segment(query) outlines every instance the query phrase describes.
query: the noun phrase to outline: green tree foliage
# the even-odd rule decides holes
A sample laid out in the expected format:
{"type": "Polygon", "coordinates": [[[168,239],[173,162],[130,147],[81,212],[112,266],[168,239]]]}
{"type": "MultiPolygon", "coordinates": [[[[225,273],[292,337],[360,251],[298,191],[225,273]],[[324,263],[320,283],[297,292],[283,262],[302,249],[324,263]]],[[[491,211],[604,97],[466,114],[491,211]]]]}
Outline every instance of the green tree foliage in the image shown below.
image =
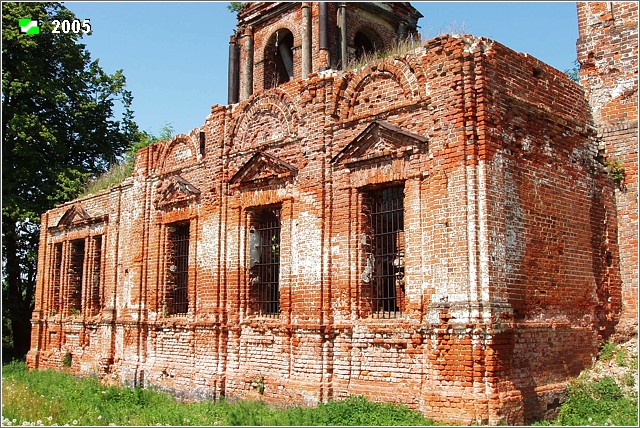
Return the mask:
{"type": "Polygon", "coordinates": [[[30,3],[2,2],[2,115],[3,153],[2,171],[3,189],[2,223],[3,251],[3,317],[6,321],[3,327],[3,344],[12,344],[17,356],[23,356],[30,347],[30,317],[33,306],[40,214],[77,194],[88,177],[95,176],[106,170],[139,135],[131,108],[132,95],[125,88],[125,78],[121,69],[110,75],[103,71],[97,60],[93,61],[81,40],[82,34],[52,34],[52,20],[74,20],[75,15],[60,3],[30,3]],[[21,17],[40,20],[40,35],[20,34],[18,22],[21,17]],[[118,104],[124,113],[118,118],[114,112],[118,104]],[[11,333],[13,337],[5,337],[5,333],[11,333]]]}
{"type": "Polygon", "coordinates": [[[161,129],[159,135],[154,135],[145,131],[140,132],[139,137],[136,142],[133,143],[127,148],[125,161],[134,161],[136,153],[141,149],[159,141],[163,141],[171,139],[175,132],[175,131],[171,123],[166,123],[161,129]]]}
{"type": "Polygon", "coordinates": [[[229,2],[228,6],[227,4],[227,9],[231,12],[237,13],[238,12],[242,9],[244,2],[229,2]]]}
{"type": "Polygon", "coordinates": [[[113,165],[104,173],[90,180],[77,195],[84,196],[95,193],[107,189],[113,185],[120,183],[133,174],[135,163],[135,156],[140,149],[159,141],[168,140],[172,137],[174,131],[172,125],[166,124],[161,131],[159,136],[155,136],[145,131],[139,133],[137,141],[135,141],[127,148],[123,161],[113,165]]]}
{"type": "Polygon", "coordinates": [[[572,68],[563,70],[565,71],[563,72],[568,75],[571,80],[579,84],[580,84],[579,72],[580,70],[580,64],[578,60],[576,59],[573,64],[575,65],[572,68]]]}

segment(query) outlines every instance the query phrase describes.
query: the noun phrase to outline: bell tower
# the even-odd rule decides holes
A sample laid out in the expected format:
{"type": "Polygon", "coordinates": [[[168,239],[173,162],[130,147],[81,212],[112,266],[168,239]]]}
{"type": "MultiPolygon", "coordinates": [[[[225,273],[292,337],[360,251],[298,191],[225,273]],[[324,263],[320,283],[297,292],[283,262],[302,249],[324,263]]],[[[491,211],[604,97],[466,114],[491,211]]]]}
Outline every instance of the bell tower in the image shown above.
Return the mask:
{"type": "Polygon", "coordinates": [[[254,92],[269,89],[291,80],[307,78],[308,74],[329,69],[345,69],[349,63],[372,51],[390,49],[395,44],[407,39],[418,40],[417,23],[422,15],[407,2],[258,2],[243,4],[237,15],[237,29],[230,38],[229,57],[229,81],[228,102],[232,104],[247,98],[254,92]]]}

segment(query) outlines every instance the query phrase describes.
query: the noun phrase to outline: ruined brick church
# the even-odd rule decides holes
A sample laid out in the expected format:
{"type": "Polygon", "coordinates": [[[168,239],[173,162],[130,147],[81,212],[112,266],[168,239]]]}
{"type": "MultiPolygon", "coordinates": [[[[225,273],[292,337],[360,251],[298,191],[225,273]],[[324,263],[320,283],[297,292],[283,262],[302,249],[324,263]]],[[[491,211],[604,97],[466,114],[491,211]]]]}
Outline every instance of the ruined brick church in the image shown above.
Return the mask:
{"type": "Polygon", "coordinates": [[[405,404],[441,422],[517,424],[553,415],[564,398],[567,380],[592,363],[600,345],[623,321],[637,324],[637,3],[578,2],[580,85],[535,58],[481,37],[448,35],[417,43],[410,52],[353,65],[400,40],[416,41],[419,12],[408,3],[297,3],[247,3],[238,13],[237,30],[229,42],[229,106],[214,105],[200,128],[139,150],[133,176],[111,189],[60,205],[42,215],[36,299],[28,364],[32,368],[61,368],[136,386],[155,387],[193,398],[258,397],[270,403],[310,405],[354,395],[405,404]],[[617,159],[626,169],[624,183],[612,181],[605,160],[617,159]]]}

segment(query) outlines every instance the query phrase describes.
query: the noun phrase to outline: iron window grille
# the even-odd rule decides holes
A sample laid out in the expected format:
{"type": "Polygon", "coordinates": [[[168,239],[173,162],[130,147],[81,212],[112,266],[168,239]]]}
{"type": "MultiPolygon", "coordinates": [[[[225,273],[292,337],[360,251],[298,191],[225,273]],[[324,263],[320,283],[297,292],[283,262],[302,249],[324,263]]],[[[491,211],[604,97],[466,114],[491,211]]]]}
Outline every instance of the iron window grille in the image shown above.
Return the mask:
{"type": "Polygon", "coordinates": [[[72,315],[74,315],[80,312],[82,308],[83,271],[85,255],[85,239],[71,240],[70,250],[71,248],[69,274],[69,310],[72,315]]]}
{"type": "Polygon", "coordinates": [[[250,305],[253,313],[266,316],[277,316],[280,312],[280,291],[279,287],[280,257],[281,215],[280,206],[250,211],[251,224],[249,230],[249,241],[250,249],[249,260],[250,264],[249,269],[250,305]]]}
{"type": "Polygon", "coordinates": [[[372,190],[365,192],[363,203],[365,223],[364,231],[367,237],[365,246],[366,264],[363,276],[365,297],[368,297],[371,316],[375,318],[397,318],[403,314],[405,299],[404,260],[404,185],[372,190]]]}
{"type": "Polygon", "coordinates": [[[188,222],[172,224],[168,228],[168,270],[166,302],[167,306],[168,315],[187,314],[189,307],[188,291],[189,271],[189,248],[190,226],[188,222]]]}
{"type": "Polygon", "coordinates": [[[60,310],[60,293],[62,265],[62,243],[54,244],[53,271],[53,278],[51,298],[50,305],[50,315],[56,315],[60,310]]]}
{"type": "Polygon", "coordinates": [[[93,273],[92,277],[91,302],[93,312],[96,313],[101,309],[100,286],[101,288],[101,273],[102,251],[102,236],[98,235],[93,238],[93,273]]]}

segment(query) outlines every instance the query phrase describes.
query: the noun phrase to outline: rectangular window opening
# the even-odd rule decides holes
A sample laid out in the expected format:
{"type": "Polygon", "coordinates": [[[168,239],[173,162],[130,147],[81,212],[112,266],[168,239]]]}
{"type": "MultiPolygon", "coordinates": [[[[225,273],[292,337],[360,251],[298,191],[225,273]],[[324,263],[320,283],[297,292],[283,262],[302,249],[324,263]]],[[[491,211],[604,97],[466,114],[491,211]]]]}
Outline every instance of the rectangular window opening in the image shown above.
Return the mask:
{"type": "Polygon", "coordinates": [[[281,207],[271,207],[250,211],[249,243],[250,247],[249,259],[250,263],[249,270],[250,304],[252,312],[260,315],[271,316],[277,316],[280,312],[280,291],[279,287],[280,257],[281,213],[281,207]]]}
{"type": "Polygon", "coordinates": [[[101,298],[100,294],[101,284],[101,273],[102,251],[102,236],[98,235],[93,238],[94,242],[93,267],[91,298],[91,304],[94,313],[98,313],[101,308],[101,298]]]}
{"type": "Polygon", "coordinates": [[[71,241],[70,246],[71,252],[70,256],[69,279],[69,308],[70,314],[75,315],[79,313],[82,309],[82,298],[83,276],[83,271],[85,255],[85,239],[78,239],[71,241]]]}
{"type": "Polygon", "coordinates": [[[51,298],[50,305],[50,315],[55,315],[59,313],[60,309],[60,289],[61,285],[62,253],[62,243],[54,244],[53,271],[53,278],[51,298]]]}
{"type": "Polygon", "coordinates": [[[366,260],[365,272],[363,279],[365,283],[364,294],[369,300],[371,316],[375,318],[397,318],[403,314],[405,302],[404,256],[405,253],[404,232],[404,185],[383,188],[367,191],[364,195],[364,204],[365,232],[367,236],[365,248],[366,260]]]}
{"type": "Polygon", "coordinates": [[[189,269],[189,246],[190,226],[188,222],[178,223],[168,226],[168,267],[167,294],[166,298],[167,306],[168,315],[184,314],[188,313],[189,305],[188,293],[189,269]]]}

